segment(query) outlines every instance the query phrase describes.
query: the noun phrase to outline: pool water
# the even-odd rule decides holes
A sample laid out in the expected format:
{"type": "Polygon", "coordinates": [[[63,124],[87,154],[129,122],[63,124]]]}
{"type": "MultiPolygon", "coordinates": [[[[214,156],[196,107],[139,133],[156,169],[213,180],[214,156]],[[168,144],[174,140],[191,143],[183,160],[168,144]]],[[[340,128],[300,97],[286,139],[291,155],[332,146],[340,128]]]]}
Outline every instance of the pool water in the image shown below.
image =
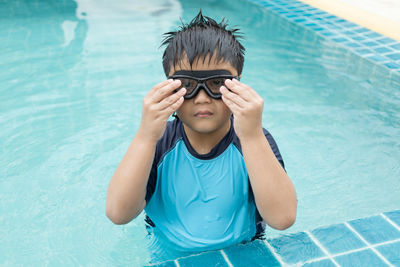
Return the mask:
{"type": "MultiPolygon", "coordinates": [[[[232,25],[240,27],[246,38],[243,43],[247,50],[242,81],[253,87],[265,99],[263,123],[277,141],[289,175],[296,186],[299,204],[296,224],[283,233],[302,231],[400,208],[400,164],[400,85],[387,78],[386,70],[377,66],[373,73],[368,73],[364,62],[340,47],[286,21],[252,3],[245,1],[152,1],[151,5],[140,1],[76,1],[67,0],[54,2],[21,0],[17,1],[0,1],[0,79],[1,83],[0,132],[0,264],[5,265],[143,265],[149,261],[143,215],[125,226],[114,226],[104,215],[107,186],[140,123],[142,98],[151,87],[164,79],[161,61],[163,49],[159,47],[163,33],[175,29],[181,17],[187,23],[202,7],[204,14],[220,20],[225,15],[232,25]]],[[[267,229],[266,236],[275,236],[283,232],[267,229]]]]}

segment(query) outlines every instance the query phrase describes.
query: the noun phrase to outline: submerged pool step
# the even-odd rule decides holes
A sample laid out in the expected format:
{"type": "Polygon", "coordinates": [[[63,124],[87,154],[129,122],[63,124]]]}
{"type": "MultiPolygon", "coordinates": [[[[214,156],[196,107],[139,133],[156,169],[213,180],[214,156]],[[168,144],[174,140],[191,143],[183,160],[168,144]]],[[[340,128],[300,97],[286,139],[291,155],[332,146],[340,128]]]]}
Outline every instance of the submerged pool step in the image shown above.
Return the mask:
{"type": "Polygon", "coordinates": [[[147,266],[167,267],[178,266],[182,267],[191,266],[260,266],[364,266],[400,266],[400,210],[390,211],[379,215],[353,220],[343,223],[292,234],[283,235],[272,239],[257,240],[247,244],[238,245],[221,250],[206,252],[196,255],[186,257],[147,266]]]}

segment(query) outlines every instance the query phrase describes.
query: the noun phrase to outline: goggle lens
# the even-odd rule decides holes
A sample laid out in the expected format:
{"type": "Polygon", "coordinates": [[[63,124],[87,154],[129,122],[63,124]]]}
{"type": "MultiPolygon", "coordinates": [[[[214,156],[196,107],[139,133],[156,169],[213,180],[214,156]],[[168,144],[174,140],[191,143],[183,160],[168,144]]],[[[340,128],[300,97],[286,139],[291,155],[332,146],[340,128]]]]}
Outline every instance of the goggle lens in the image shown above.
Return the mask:
{"type": "MultiPolygon", "coordinates": [[[[210,90],[212,94],[217,95],[215,96],[220,95],[220,87],[225,84],[224,83],[227,78],[210,78],[205,81],[205,86],[210,90]]],[[[198,82],[197,80],[189,78],[175,78],[180,80],[181,82],[181,86],[176,90],[178,90],[182,88],[186,88],[186,95],[188,95],[192,94],[195,89],[197,88],[198,82]]]]}

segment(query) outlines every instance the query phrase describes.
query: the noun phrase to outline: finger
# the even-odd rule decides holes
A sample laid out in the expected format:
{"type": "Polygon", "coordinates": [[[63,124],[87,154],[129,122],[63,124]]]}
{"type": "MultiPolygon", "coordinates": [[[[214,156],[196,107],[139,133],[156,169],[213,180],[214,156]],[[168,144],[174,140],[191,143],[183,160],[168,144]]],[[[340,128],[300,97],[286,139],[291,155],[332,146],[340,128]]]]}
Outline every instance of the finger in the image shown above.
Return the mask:
{"type": "Polygon", "coordinates": [[[185,95],[186,91],[186,89],[185,88],[181,88],[178,92],[174,93],[171,95],[165,98],[159,103],[157,105],[158,110],[163,110],[172,105],[182,97],[185,95]]]}
{"type": "Polygon", "coordinates": [[[174,80],[174,81],[167,84],[155,91],[154,95],[152,96],[153,100],[155,103],[159,103],[161,101],[166,97],[172,94],[174,90],[180,87],[181,83],[181,81],[179,80],[174,80]]]}
{"type": "Polygon", "coordinates": [[[220,91],[223,96],[227,99],[233,102],[237,105],[243,108],[248,104],[248,102],[244,100],[241,96],[235,93],[229,91],[225,86],[221,86],[220,91]]]}
{"type": "Polygon", "coordinates": [[[246,88],[247,91],[251,94],[252,94],[253,97],[259,96],[258,94],[254,89],[247,85],[234,78],[235,79],[232,79],[233,82],[246,88]]]}
{"type": "Polygon", "coordinates": [[[232,101],[228,99],[223,95],[222,94],[222,99],[223,101],[228,107],[232,112],[235,115],[239,114],[242,110],[242,108],[232,101]]]}
{"type": "Polygon", "coordinates": [[[243,86],[232,81],[233,80],[226,79],[225,82],[226,87],[230,89],[233,92],[239,95],[243,98],[248,101],[251,101],[252,96],[248,91],[248,89],[243,86]]]}
{"type": "Polygon", "coordinates": [[[177,101],[169,106],[168,106],[164,109],[162,113],[168,118],[172,113],[179,109],[179,107],[183,104],[184,100],[184,98],[182,95],[177,101]]]}
{"type": "Polygon", "coordinates": [[[147,96],[152,97],[155,93],[156,91],[174,81],[171,79],[167,79],[169,80],[166,80],[156,85],[148,92],[147,96]]]}

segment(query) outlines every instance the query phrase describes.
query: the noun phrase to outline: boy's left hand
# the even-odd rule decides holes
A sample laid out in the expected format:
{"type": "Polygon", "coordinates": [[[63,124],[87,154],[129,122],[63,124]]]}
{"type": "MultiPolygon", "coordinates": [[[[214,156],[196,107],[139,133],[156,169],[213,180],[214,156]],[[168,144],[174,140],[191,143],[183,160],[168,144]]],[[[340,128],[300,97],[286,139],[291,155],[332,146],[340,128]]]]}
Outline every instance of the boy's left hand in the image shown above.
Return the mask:
{"type": "Polygon", "coordinates": [[[264,100],[257,94],[255,90],[235,79],[231,80],[227,79],[225,81],[225,86],[221,87],[220,91],[222,95],[222,99],[232,112],[234,116],[234,128],[237,135],[240,139],[245,138],[250,138],[261,133],[262,133],[262,115],[264,100]]]}

